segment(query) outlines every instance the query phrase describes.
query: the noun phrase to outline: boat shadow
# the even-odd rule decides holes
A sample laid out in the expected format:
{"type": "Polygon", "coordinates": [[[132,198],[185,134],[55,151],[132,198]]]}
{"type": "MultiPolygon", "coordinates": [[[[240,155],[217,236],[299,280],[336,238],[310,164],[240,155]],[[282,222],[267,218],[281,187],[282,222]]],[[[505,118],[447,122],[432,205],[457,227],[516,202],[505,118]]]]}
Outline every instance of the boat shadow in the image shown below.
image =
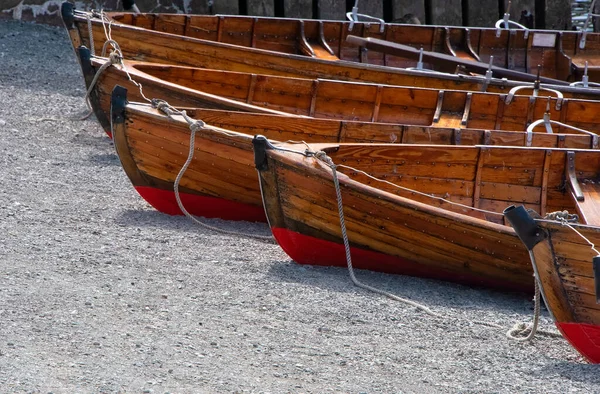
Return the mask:
{"type": "Polygon", "coordinates": [[[600,366],[596,364],[590,364],[583,360],[581,356],[577,355],[575,350],[573,350],[573,356],[571,361],[561,360],[556,360],[556,362],[547,364],[538,370],[529,373],[533,375],[539,375],[551,377],[555,377],[558,375],[564,379],[568,379],[575,382],[590,383],[596,383],[600,388],[600,374],[598,373],[600,366]]]}
{"type": "MultiPolygon", "coordinates": [[[[134,223],[138,227],[159,228],[187,232],[192,232],[199,235],[223,235],[218,232],[208,229],[193,221],[189,218],[183,215],[175,216],[162,213],[153,209],[124,209],[115,219],[117,224],[128,226],[134,223]]],[[[197,219],[203,223],[226,232],[232,233],[231,236],[241,236],[234,233],[243,233],[252,234],[260,236],[271,236],[271,232],[269,227],[266,223],[239,221],[230,221],[219,219],[210,219],[199,217],[197,219]]],[[[274,241],[264,241],[256,240],[259,242],[274,243],[274,241]]]]}
{"type": "MultiPolygon", "coordinates": [[[[407,299],[434,307],[439,305],[444,307],[457,308],[464,310],[481,310],[492,309],[509,314],[522,314],[529,317],[532,312],[533,306],[531,294],[512,292],[507,293],[485,288],[474,287],[431,279],[354,269],[355,275],[359,282],[407,299]]],[[[351,293],[362,292],[378,297],[383,296],[355,286],[352,282],[347,267],[330,267],[303,265],[295,263],[292,259],[274,262],[270,267],[268,274],[274,279],[282,282],[306,284],[319,288],[340,293],[351,293]]]]}

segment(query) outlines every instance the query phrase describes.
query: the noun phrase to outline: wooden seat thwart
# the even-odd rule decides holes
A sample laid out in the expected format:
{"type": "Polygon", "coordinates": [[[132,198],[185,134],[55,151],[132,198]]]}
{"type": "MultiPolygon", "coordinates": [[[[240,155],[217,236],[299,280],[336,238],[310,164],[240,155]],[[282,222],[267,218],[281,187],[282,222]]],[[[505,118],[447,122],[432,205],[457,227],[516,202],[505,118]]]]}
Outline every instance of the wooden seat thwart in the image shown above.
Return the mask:
{"type": "Polygon", "coordinates": [[[600,225],[600,183],[588,180],[579,183],[580,193],[576,194],[572,189],[572,194],[576,203],[577,214],[580,216],[580,221],[590,225],[600,225]]]}
{"type": "Polygon", "coordinates": [[[575,154],[574,150],[567,153],[566,165],[569,187],[572,198],[575,204],[576,210],[580,218],[580,222],[590,225],[600,225],[600,178],[591,179],[587,178],[581,179],[577,179],[577,174],[575,171],[575,154]]]}

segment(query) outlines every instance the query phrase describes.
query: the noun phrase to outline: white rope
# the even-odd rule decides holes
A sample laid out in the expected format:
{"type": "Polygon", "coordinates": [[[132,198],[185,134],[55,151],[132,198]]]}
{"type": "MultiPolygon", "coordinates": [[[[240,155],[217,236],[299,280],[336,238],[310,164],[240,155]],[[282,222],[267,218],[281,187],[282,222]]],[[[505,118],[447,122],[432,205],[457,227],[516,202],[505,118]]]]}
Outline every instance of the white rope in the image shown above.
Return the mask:
{"type": "Polygon", "coordinates": [[[347,266],[351,280],[357,286],[375,293],[380,294],[392,299],[415,307],[432,316],[439,317],[443,317],[426,306],[408,299],[402,298],[389,292],[364,284],[357,279],[355,275],[352,263],[350,247],[345,222],[341,192],[337,173],[336,166],[323,150],[315,153],[315,157],[329,166],[332,170],[334,184],[335,186],[341,231],[345,250],[347,266]]]}
{"type": "MultiPolygon", "coordinates": [[[[126,73],[128,80],[138,88],[142,98],[151,103],[152,101],[144,95],[142,85],[133,79],[123,61],[124,57],[123,53],[119,45],[116,40],[112,39],[112,26],[113,20],[106,15],[104,11],[100,11],[97,15],[100,20],[101,20],[106,40],[103,45],[101,56],[105,58],[106,54],[107,48],[109,44],[113,47],[113,52],[117,53],[121,60],[119,63],[122,68],[122,70],[126,73]]],[[[88,27],[91,29],[91,20],[88,27]]]]}
{"type": "MultiPolygon", "coordinates": [[[[350,247],[345,221],[341,191],[339,180],[337,176],[337,167],[324,151],[313,152],[307,149],[305,156],[313,155],[331,168],[336,195],[341,231],[349,274],[352,281],[356,286],[387,297],[393,300],[401,302],[415,307],[431,316],[448,320],[454,320],[458,322],[465,322],[471,324],[476,324],[498,329],[506,329],[502,326],[491,322],[465,319],[453,318],[435,312],[425,305],[398,296],[389,292],[364,284],[357,279],[355,275],[352,263],[350,247]]],[[[534,333],[555,337],[560,337],[560,333],[551,332],[537,329],[540,309],[539,300],[539,288],[536,281],[536,307],[534,323],[531,329],[531,333],[526,340],[532,339],[534,333]]],[[[514,332],[517,336],[514,326],[508,333],[514,332]]],[[[517,341],[522,339],[514,337],[517,341]]],[[[304,141],[301,142],[308,146],[304,141]]]]}
{"type": "Polygon", "coordinates": [[[89,112],[80,119],[84,120],[93,114],[93,108],[90,101],[90,95],[100,76],[110,65],[118,64],[125,73],[130,82],[139,89],[140,95],[142,98],[151,103],[153,101],[146,97],[143,91],[143,86],[132,78],[123,60],[124,58],[122,51],[119,45],[111,36],[111,31],[112,19],[109,19],[102,10],[99,14],[94,12],[90,14],[87,14],[88,28],[90,38],[91,54],[95,56],[94,44],[91,17],[94,15],[101,19],[106,40],[103,45],[101,55],[104,58],[109,45],[113,47],[107,61],[97,71],[92,82],[88,88],[85,99],[89,112]]]}
{"type": "Polygon", "coordinates": [[[88,13],[86,16],[87,22],[88,32],[90,44],[90,51],[93,56],[95,56],[95,49],[93,33],[92,24],[91,17],[92,19],[92,14],[88,13]]]}
{"type": "Polygon", "coordinates": [[[586,237],[569,223],[565,220],[564,219],[560,221],[561,224],[568,227],[581,237],[582,239],[588,243],[593,251],[598,255],[600,255],[600,254],[593,243],[586,237]]]}
{"type": "Polygon", "coordinates": [[[210,225],[199,220],[188,212],[181,200],[179,190],[179,186],[180,182],[192,161],[195,153],[195,137],[197,132],[205,129],[209,129],[213,131],[219,132],[220,130],[206,125],[202,120],[197,120],[192,118],[187,115],[186,111],[179,111],[172,107],[166,102],[162,100],[153,100],[153,106],[164,113],[170,118],[174,115],[180,115],[189,123],[190,132],[189,151],[187,159],[177,176],[174,183],[174,191],[177,203],[182,213],[196,223],[205,228],[223,234],[237,236],[241,236],[260,240],[273,242],[273,237],[226,230],[210,225]]]}
{"type": "MultiPolygon", "coordinates": [[[[534,312],[533,323],[529,325],[525,323],[516,323],[506,334],[508,338],[518,341],[522,342],[529,341],[534,337],[537,331],[539,322],[540,312],[540,296],[541,296],[539,284],[537,278],[534,277],[535,290],[534,297],[534,312]]],[[[532,251],[529,252],[533,263],[534,259],[532,251]]]]}
{"type": "Polygon", "coordinates": [[[84,120],[88,118],[92,115],[94,111],[90,100],[90,96],[101,74],[109,67],[113,64],[118,64],[123,60],[114,51],[109,57],[105,63],[101,65],[101,66],[97,71],[92,81],[89,86],[85,96],[85,101],[90,111],[80,119],[84,120]]]}

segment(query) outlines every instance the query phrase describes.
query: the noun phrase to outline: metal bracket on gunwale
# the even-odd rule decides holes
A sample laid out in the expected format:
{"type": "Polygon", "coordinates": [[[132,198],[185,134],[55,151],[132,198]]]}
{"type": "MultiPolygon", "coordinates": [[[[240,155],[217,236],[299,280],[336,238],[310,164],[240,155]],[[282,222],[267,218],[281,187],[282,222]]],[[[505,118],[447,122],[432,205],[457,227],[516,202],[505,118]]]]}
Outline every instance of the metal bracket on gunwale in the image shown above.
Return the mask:
{"type": "Polygon", "coordinates": [[[589,88],[590,87],[600,87],[600,83],[593,82],[589,82],[588,69],[588,61],[585,61],[584,74],[582,77],[582,81],[579,81],[571,83],[570,86],[575,87],[589,88]]]}
{"type": "Polygon", "coordinates": [[[359,17],[369,20],[378,22],[380,25],[380,33],[383,33],[385,28],[385,22],[383,19],[364,14],[358,13],[358,0],[356,0],[351,12],[346,12],[346,17],[349,19],[350,23],[348,31],[351,32],[353,28],[355,22],[359,22],[359,17]]]}
{"type": "Polygon", "coordinates": [[[542,119],[537,120],[533,122],[527,127],[526,134],[526,146],[531,146],[533,137],[533,131],[538,125],[543,124],[545,127],[547,133],[553,134],[552,125],[554,125],[578,132],[583,134],[590,135],[592,140],[592,149],[597,149],[599,142],[599,137],[596,133],[560,122],[550,119],[550,99],[549,97],[546,111],[542,119]]]}
{"type": "Polygon", "coordinates": [[[511,24],[517,28],[524,30],[524,38],[527,39],[529,34],[529,29],[525,26],[516,22],[510,20],[510,15],[511,1],[509,1],[506,11],[503,16],[503,18],[499,20],[495,23],[496,31],[496,38],[500,37],[503,24],[505,29],[510,29],[511,24]]]}
{"type": "Polygon", "coordinates": [[[577,180],[575,166],[575,151],[568,151],[566,160],[567,160],[566,166],[567,170],[569,184],[578,202],[586,200],[579,184],[577,180]]]}
{"type": "Polygon", "coordinates": [[[579,48],[581,49],[585,49],[587,35],[588,33],[588,27],[592,17],[600,17],[600,14],[595,14],[593,13],[596,1],[597,0],[593,0],[590,6],[589,10],[588,15],[584,24],[582,36],[579,43],[579,48]]]}

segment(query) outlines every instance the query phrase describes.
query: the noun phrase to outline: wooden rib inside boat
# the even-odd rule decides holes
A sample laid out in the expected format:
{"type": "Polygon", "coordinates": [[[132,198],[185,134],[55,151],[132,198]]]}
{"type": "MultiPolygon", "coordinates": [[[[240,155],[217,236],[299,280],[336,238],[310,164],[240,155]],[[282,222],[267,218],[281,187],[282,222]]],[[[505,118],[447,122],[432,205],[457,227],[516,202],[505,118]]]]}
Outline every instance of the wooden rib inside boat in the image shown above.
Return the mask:
{"type": "MultiPolygon", "coordinates": [[[[175,106],[198,107],[260,112],[285,113],[321,118],[440,127],[462,129],[467,128],[487,130],[526,130],[531,123],[545,116],[549,119],[583,129],[589,132],[581,141],[588,141],[585,146],[579,145],[574,147],[597,147],[597,137],[590,134],[600,130],[593,113],[600,111],[600,102],[570,99],[499,95],[501,94],[438,90],[329,80],[313,80],[163,65],[123,60],[123,66],[111,66],[101,73],[92,92],[91,101],[97,116],[108,132],[110,125],[108,118],[111,89],[117,83],[128,88],[132,100],[143,100],[138,88],[129,81],[129,76],[144,87],[146,97],[163,99],[175,106]]],[[[85,77],[89,85],[104,62],[104,58],[89,57],[89,51],[81,48],[81,62],[85,77]]],[[[552,130],[557,133],[575,133],[560,125],[552,130]]],[[[541,124],[531,130],[547,132],[545,125],[541,124]]]]}
{"type": "MultiPolygon", "coordinates": [[[[576,203],[564,187],[568,175],[566,150],[533,148],[432,146],[428,145],[310,144],[315,152],[324,151],[337,166],[348,238],[351,246],[353,266],[361,268],[436,277],[454,281],[497,287],[531,289],[531,268],[528,257],[511,228],[504,225],[501,211],[509,204],[519,203],[543,213],[561,210],[575,210],[576,203]]],[[[256,164],[259,171],[263,200],[269,223],[278,242],[291,258],[302,264],[346,265],[332,169],[314,154],[305,155],[301,146],[290,144],[278,144],[274,147],[258,139],[255,145],[256,164]]],[[[580,150],[575,152],[577,173],[587,175],[600,171],[600,151],[580,150]]]]}
{"type": "MultiPolygon", "coordinates": [[[[600,306],[598,302],[600,298],[600,256],[594,245],[600,245],[600,229],[597,215],[579,215],[579,223],[567,222],[568,218],[563,217],[563,221],[556,221],[538,218],[534,219],[521,207],[512,206],[506,209],[505,214],[512,224],[523,242],[533,255],[532,261],[545,303],[561,333],[587,360],[593,363],[600,363],[600,306]]],[[[587,190],[577,200],[577,205],[597,204],[598,182],[598,172],[594,177],[587,179],[587,190]]],[[[579,182],[587,177],[577,175],[579,182]]]]}
{"type": "MultiPolygon", "coordinates": [[[[271,18],[207,17],[214,21],[232,21],[231,25],[226,22],[219,22],[220,28],[213,34],[214,27],[207,21],[208,35],[221,41],[213,41],[192,37],[183,37],[171,33],[180,22],[192,26],[186,21],[197,17],[181,15],[156,15],[147,17],[158,22],[142,22],[146,16],[139,16],[110,14],[121,19],[111,24],[111,38],[118,43],[125,58],[224,70],[276,75],[315,78],[326,78],[361,81],[396,85],[426,87],[440,89],[457,89],[477,91],[505,92],[524,84],[504,79],[489,79],[467,75],[433,74],[371,64],[367,65],[344,60],[336,61],[295,54],[298,50],[291,50],[305,41],[293,36],[293,43],[286,43],[287,29],[274,36],[273,27],[265,28],[265,33],[254,36],[243,29],[236,28],[237,21],[246,21],[252,24],[269,26],[271,18]],[[248,46],[231,45],[243,43],[237,39],[247,41],[248,46]],[[294,53],[277,52],[272,49],[287,50],[294,53]],[[154,25],[155,30],[147,29],[150,25],[154,25]],[[132,18],[131,24],[123,24],[132,18]]],[[[92,29],[98,53],[102,44],[107,40],[105,29],[109,24],[87,13],[67,11],[70,6],[63,6],[63,17],[75,48],[82,44],[90,47],[88,27],[92,29]]],[[[555,87],[577,98],[599,98],[599,93],[593,89],[584,89],[565,86],[555,87]]],[[[347,58],[344,46],[334,46],[343,60],[347,58]]],[[[275,19],[273,23],[277,26],[290,20],[275,19]]],[[[357,24],[352,32],[356,33],[366,25],[357,24]]],[[[254,32],[258,33],[263,28],[254,26],[254,32]]],[[[309,25],[320,21],[303,21],[309,25]]],[[[330,22],[319,22],[323,26],[328,26],[330,22]]],[[[514,57],[515,52],[511,50],[509,57],[514,57]]],[[[305,40],[312,43],[318,38],[305,40]]],[[[343,22],[331,22],[332,26],[343,22]]],[[[205,23],[199,18],[198,24],[205,23]]]]}

